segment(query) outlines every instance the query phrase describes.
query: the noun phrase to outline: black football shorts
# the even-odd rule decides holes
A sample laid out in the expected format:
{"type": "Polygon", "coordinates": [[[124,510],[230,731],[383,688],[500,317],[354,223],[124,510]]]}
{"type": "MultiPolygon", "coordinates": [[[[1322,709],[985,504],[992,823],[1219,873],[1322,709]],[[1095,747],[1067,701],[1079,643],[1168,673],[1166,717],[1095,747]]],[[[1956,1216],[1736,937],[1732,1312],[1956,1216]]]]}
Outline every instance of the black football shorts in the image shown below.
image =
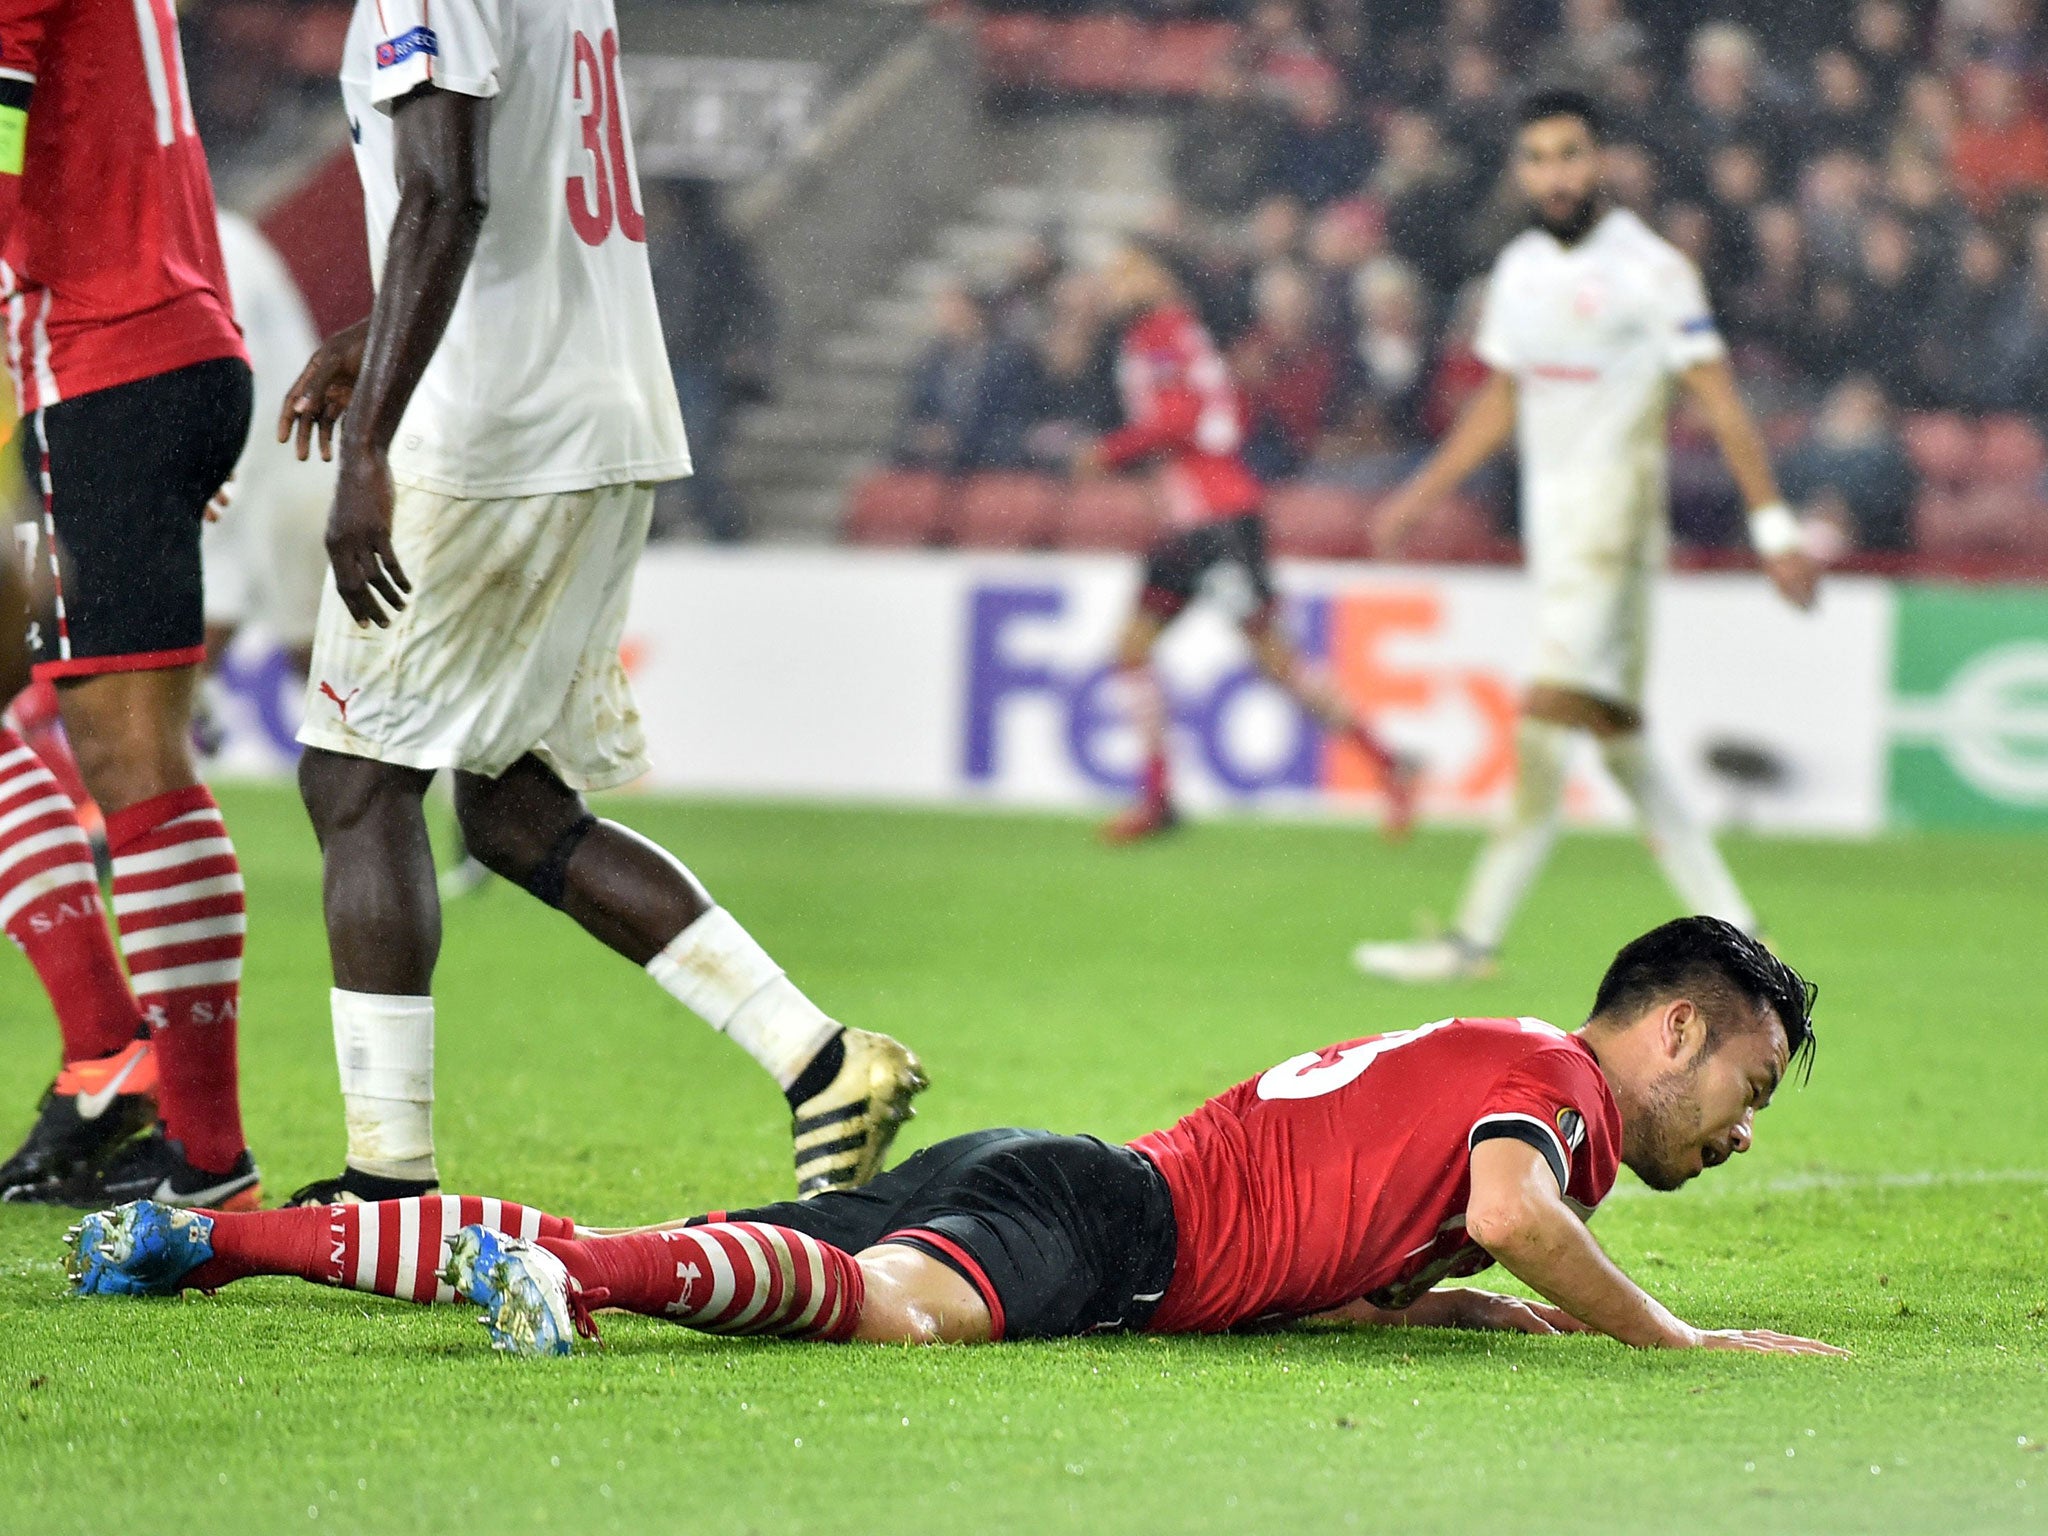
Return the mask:
{"type": "Polygon", "coordinates": [[[1252,628],[1268,621],[1276,598],[1270,572],[1265,522],[1262,514],[1256,512],[1168,534],[1153,547],[1146,559],[1141,607],[1164,622],[1173,619],[1207,586],[1236,622],[1252,628]]]}
{"type": "Polygon", "coordinates": [[[1002,1128],[963,1135],[923,1149],[861,1189],[700,1218],[772,1224],[790,1228],[851,1253],[886,1242],[918,1248],[956,1271],[976,1290],[990,1311],[995,1339],[1049,1338],[1144,1328],[1173,1277],[1176,1235],[1170,1192],[1159,1170],[1138,1152],[1089,1137],[1002,1128]]]}
{"type": "Polygon", "coordinates": [[[240,358],[221,358],[64,400],[36,412],[18,428],[31,497],[17,532],[31,588],[30,649],[37,676],[58,678],[195,665],[205,658],[200,543],[206,504],[234,469],[244,447],[253,410],[251,370],[240,358]]]}

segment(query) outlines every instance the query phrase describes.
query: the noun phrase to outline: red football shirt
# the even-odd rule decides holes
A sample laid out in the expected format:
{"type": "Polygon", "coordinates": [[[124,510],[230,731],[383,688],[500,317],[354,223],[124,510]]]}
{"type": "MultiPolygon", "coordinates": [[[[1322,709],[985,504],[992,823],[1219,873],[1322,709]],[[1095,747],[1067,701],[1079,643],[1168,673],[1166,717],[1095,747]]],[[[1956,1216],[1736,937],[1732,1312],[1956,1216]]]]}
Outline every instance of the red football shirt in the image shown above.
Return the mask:
{"type": "Polygon", "coordinates": [[[1158,1166],[1170,1188],[1178,1231],[1174,1277],[1149,1327],[1156,1332],[1218,1331],[1257,1319],[1304,1317],[1363,1298],[1390,1309],[1404,1308],[1442,1278],[1474,1273],[1493,1262],[1462,1230],[1470,1191],[1469,1148],[1489,1136],[1508,1135],[1529,1142],[1546,1157],[1568,1201],[1588,1215],[1613,1186],[1620,1159],[1621,1118],[1598,1064],[1580,1040],[1535,1019],[1452,1019],[1302,1054],[1213,1099],[1177,1124],[1131,1144],[1158,1166]]]}
{"type": "Polygon", "coordinates": [[[1159,459],[1167,509],[1176,522],[1196,526],[1256,511],[1262,500],[1261,486],[1240,455],[1246,434],[1243,402],[1225,362],[1199,320],[1186,309],[1169,305],[1150,310],[1130,325],[1120,343],[1116,374],[1128,424],[1104,438],[1101,451],[1111,469],[1159,459]]]}
{"type": "Polygon", "coordinates": [[[173,0],[0,0],[0,90],[13,99],[28,98],[28,122],[20,175],[0,174],[0,300],[5,306],[10,362],[21,412],[218,357],[245,356],[221,256],[212,185],[192,115],[173,0]]]}

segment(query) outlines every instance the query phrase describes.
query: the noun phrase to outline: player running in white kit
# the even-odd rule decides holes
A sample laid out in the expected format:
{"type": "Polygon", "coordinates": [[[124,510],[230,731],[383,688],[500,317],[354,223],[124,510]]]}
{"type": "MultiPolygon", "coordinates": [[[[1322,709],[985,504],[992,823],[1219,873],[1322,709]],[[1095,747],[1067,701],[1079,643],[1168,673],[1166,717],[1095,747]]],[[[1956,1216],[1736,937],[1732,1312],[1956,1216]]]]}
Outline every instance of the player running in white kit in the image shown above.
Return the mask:
{"type": "Polygon", "coordinates": [[[1687,911],[1720,917],[1753,934],[1758,921],[1703,827],[1689,814],[1645,747],[1641,716],[1651,593],[1668,545],[1666,419],[1673,379],[1685,385],[1712,431],[1746,504],[1753,542],[1773,583],[1802,609],[1814,600],[1818,567],[1804,551],[1800,526],[1779,495],[1764,444],[1740,396],[1696,269],[1630,211],[1606,205],[1600,191],[1598,109],[1578,92],[1536,93],[1524,106],[1514,154],[1516,175],[1536,222],[1503,250],[1491,276],[1476,348],[1493,373],[1440,448],[1386,507],[1378,531],[1382,551],[1395,550],[1432,507],[1515,435],[1520,459],[1524,542],[1537,593],[1537,631],[1531,683],[1517,728],[1518,774],[1509,821],[1494,834],[1475,868],[1455,926],[1439,939],[1359,945],[1353,960],[1367,974],[1413,983],[1484,974],[1557,836],[1572,734],[1592,733],[1610,774],[1633,802],[1651,849],[1687,911]]]}
{"type": "Polygon", "coordinates": [[[590,814],[580,792],[624,785],[647,770],[642,727],[619,655],[632,575],[646,538],[656,483],[687,475],[690,464],[652,288],[611,0],[358,0],[341,76],[364,194],[378,294],[370,318],[320,348],[286,399],[278,438],[341,440],[338,489],[326,540],[334,571],[317,619],[300,788],[323,847],[335,1036],[347,1113],[348,1159],[342,1175],[298,1191],[294,1204],[402,1197],[438,1186],[432,1129],[433,974],[441,921],[421,799],[436,772],[451,769],[466,846],[491,869],[570,916],[746,1050],[777,1079],[794,1112],[799,1193],[851,1187],[871,1178],[923,1079],[914,1056],[887,1036],[843,1028],[819,1010],[678,861],[631,831],[590,814]]]}

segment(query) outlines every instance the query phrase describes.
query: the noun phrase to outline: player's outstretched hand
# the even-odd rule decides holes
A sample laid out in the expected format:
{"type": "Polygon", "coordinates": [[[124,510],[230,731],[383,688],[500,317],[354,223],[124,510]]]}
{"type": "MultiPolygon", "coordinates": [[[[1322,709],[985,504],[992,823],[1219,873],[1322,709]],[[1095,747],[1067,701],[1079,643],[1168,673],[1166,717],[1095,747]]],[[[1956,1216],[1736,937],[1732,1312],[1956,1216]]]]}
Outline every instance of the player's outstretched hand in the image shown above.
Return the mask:
{"type": "Polygon", "coordinates": [[[278,424],[277,441],[286,444],[296,435],[295,451],[299,460],[307,461],[316,429],[322,460],[333,460],[333,430],[349,404],[363,362],[368,319],[335,334],[320,345],[285,396],[278,424]]]}
{"type": "Polygon", "coordinates": [[[1794,606],[1802,610],[1811,609],[1816,600],[1821,567],[1812,556],[1802,551],[1792,551],[1763,560],[1764,569],[1779,593],[1794,606]]]}
{"type": "Polygon", "coordinates": [[[1698,1330],[1699,1348],[1838,1357],[1848,1357],[1850,1351],[1814,1340],[1763,1330],[1724,1329],[1720,1330],[1698,1330]]]}
{"type": "Polygon", "coordinates": [[[1444,1294],[1459,1297],[1459,1324],[1468,1328],[1545,1335],[1596,1331],[1567,1312],[1547,1303],[1473,1289],[1460,1288],[1444,1294]]]}
{"type": "Polygon", "coordinates": [[[403,610],[411,586],[397,559],[391,541],[394,495],[388,460],[383,452],[367,448],[345,452],[325,540],[339,596],[359,626],[390,627],[390,615],[403,610]]]}

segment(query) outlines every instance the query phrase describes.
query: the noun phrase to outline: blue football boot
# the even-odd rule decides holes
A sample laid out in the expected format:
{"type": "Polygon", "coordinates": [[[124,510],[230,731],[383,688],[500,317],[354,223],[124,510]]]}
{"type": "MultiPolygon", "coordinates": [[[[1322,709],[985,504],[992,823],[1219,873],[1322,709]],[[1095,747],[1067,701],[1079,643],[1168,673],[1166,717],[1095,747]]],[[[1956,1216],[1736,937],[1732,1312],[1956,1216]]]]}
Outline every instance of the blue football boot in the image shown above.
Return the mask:
{"type": "Polygon", "coordinates": [[[578,1333],[596,1339],[597,1333],[561,1260],[538,1245],[478,1224],[462,1228],[450,1241],[450,1258],[441,1278],[465,1300],[486,1309],[482,1319],[496,1349],[523,1356],[572,1354],[578,1333]]]}
{"type": "Polygon", "coordinates": [[[175,1293],[186,1275],[214,1256],[211,1240],[213,1218],[203,1213],[142,1199],[87,1216],[67,1233],[66,1267],[77,1295],[166,1295],[175,1293]]]}

